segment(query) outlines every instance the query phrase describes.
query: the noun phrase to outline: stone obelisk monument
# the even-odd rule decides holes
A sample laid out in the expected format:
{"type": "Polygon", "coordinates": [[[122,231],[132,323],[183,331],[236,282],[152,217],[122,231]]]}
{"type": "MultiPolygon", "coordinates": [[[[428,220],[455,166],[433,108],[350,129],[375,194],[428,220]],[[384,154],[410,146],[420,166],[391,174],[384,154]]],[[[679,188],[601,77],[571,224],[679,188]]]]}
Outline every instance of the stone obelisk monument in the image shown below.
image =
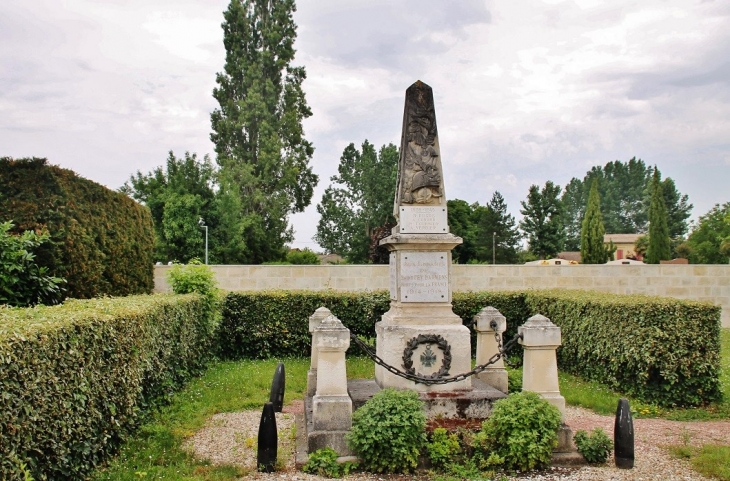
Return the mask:
{"type": "MultiPolygon", "coordinates": [[[[377,355],[390,365],[404,371],[423,376],[442,377],[467,372],[471,369],[470,331],[452,310],[450,272],[452,255],[450,250],[462,243],[462,239],[449,232],[446,200],[432,88],[418,80],[406,90],[406,95],[394,211],[397,222],[391,235],[379,242],[390,250],[390,308],[376,325],[377,355]]],[[[410,389],[429,392],[467,390],[471,389],[470,378],[455,383],[431,385],[414,382],[395,375],[376,364],[375,378],[378,386],[410,389]]]]}

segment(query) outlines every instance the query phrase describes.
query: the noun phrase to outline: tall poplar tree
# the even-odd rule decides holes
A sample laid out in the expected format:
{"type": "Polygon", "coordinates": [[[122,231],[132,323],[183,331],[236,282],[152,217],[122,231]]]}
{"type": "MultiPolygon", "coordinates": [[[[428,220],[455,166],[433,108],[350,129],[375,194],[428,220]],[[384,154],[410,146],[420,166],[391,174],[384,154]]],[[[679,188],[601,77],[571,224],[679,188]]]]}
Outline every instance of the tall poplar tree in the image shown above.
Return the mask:
{"type": "Polygon", "coordinates": [[[302,120],[312,115],[301,85],[306,76],[304,67],[292,66],[295,52],[296,25],[293,20],[294,0],[232,0],[224,14],[223,30],[226,59],[223,72],[217,74],[217,85],[212,94],[220,105],[211,115],[212,130],[211,139],[214,143],[220,170],[221,206],[236,206],[237,212],[221,212],[222,229],[231,244],[242,238],[244,248],[219,246],[223,263],[258,263],[281,258],[283,245],[293,239],[293,231],[288,222],[289,214],[303,211],[309,204],[318,179],[309,165],[314,148],[304,137],[302,120]]]}
{"type": "Polygon", "coordinates": [[[662,260],[671,260],[671,241],[669,233],[668,218],[660,177],[658,170],[655,167],[651,184],[651,197],[649,209],[649,242],[646,255],[645,262],[651,264],[657,264],[662,260]]]}
{"type": "Polygon", "coordinates": [[[602,218],[598,188],[598,180],[594,178],[591,187],[584,217],[582,223],[580,248],[581,252],[581,262],[584,264],[603,264],[607,262],[611,253],[606,247],[604,243],[604,238],[605,230],[602,218]]]}

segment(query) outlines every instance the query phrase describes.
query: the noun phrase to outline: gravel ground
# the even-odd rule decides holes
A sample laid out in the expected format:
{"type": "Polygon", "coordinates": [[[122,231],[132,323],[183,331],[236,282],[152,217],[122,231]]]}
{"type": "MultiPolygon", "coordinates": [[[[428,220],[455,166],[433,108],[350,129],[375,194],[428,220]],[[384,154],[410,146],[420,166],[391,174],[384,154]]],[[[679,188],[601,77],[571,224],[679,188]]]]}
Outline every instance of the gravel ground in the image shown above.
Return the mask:
{"type": "MultiPolygon", "coordinates": [[[[692,470],[688,462],[672,458],[663,447],[672,444],[699,446],[710,443],[721,444],[730,444],[730,422],[681,422],[652,419],[635,419],[635,468],[630,470],[621,470],[614,467],[612,457],[605,465],[597,467],[555,468],[537,473],[528,473],[508,478],[512,480],[614,481],[635,480],[677,481],[682,480],[700,481],[709,479],[692,470]]],[[[218,414],[213,416],[204,427],[187,441],[185,446],[201,458],[206,458],[215,464],[231,464],[243,467],[249,473],[244,479],[277,480],[314,480],[327,479],[296,471],[294,467],[295,433],[294,413],[303,409],[303,405],[299,402],[286,407],[283,413],[276,414],[279,437],[279,457],[287,465],[279,472],[268,474],[255,472],[256,456],[256,439],[261,412],[257,411],[218,414]]],[[[566,421],[574,433],[580,429],[589,431],[597,426],[603,428],[610,436],[613,430],[614,417],[598,415],[582,408],[566,407],[566,421]]],[[[404,476],[389,476],[366,474],[355,474],[345,478],[352,481],[369,480],[413,480],[428,479],[428,475],[404,476]]]]}

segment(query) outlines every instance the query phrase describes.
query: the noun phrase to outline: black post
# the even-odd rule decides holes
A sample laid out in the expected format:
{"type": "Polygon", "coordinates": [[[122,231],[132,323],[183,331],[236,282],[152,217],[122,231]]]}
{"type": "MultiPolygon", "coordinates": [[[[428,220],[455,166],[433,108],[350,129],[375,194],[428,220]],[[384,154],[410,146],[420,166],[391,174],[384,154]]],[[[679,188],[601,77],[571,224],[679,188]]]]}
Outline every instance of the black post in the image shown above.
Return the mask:
{"type": "Polygon", "coordinates": [[[615,463],[618,468],[627,469],[633,468],[634,464],[634,435],[633,422],[629,406],[628,400],[624,398],[619,400],[616,413],[614,431],[614,453],[615,463]]]}
{"type": "Polygon", "coordinates": [[[285,369],[283,363],[278,363],[272,382],[269,402],[273,403],[275,412],[282,412],[285,390],[285,369]]]}
{"type": "Polygon", "coordinates": [[[269,402],[264,405],[258,433],[258,446],[257,461],[258,471],[270,473],[275,471],[277,456],[278,439],[274,407],[272,403],[269,402]]]}

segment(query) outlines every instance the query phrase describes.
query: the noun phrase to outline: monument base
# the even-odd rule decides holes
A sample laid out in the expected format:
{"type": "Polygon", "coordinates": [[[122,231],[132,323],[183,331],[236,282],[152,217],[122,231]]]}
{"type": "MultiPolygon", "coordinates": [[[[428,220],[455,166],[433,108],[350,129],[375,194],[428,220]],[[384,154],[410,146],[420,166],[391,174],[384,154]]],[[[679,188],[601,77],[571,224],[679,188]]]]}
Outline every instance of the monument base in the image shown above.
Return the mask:
{"type": "MultiPolygon", "coordinates": [[[[473,379],[473,388],[462,391],[440,392],[419,392],[419,398],[424,402],[427,419],[448,419],[481,420],[488,418],[491,413],[493,404],[498,400],[505,398],[505,394],[483,383],[477,379],[473,379]]],[[[353,410],[360,408],[381,389],[375,381],[371,379],[348,380],[348,391],[353,403],[353,410]]]]}
{"type": "MultiPolygon", "coordinates": [[[[471,342],[469,329],[461,324],[461,319],[453,313],[438,319],[430,318],[430,324],[420,324],[424,320],[417,316],[394,316],[391,310],[385,314],[375,327],[377,339],[376,346],[376,354],[388,364],[404,372],[410,367],[417,375],[428,376],[439,373],[439,377],[447,377],[471,371],[471,342]]],[[[393,374],[381,366],[375,365],[375,380],[380,388],[410,389],[421,392],[466,391],[471,390],[471,378],[452,383],[428,385],[414,382],[393,374]]]]}

